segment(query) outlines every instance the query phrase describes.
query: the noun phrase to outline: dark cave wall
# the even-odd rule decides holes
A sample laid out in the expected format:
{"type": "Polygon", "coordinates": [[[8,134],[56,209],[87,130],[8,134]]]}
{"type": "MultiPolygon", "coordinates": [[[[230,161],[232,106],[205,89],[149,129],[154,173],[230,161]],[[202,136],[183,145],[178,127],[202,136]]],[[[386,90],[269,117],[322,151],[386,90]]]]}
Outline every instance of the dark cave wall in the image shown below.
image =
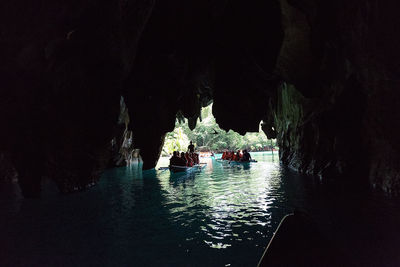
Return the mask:
{"type": "Polygon", "coordinates": [[[242,134],[246,132],[257,132],[260,122],[268,111],[268,103],[270,99],[274,98],[279,79],[275,74],[275,65],[283,37],[279,1],[260,1],[250,5],[243,1],[230,2],[219,25],[218,41],[217,52],[215,59],[215,79],[213,89],[213,113],[218,124],[225,129],[232,129],[242,134]]]}
{"type": "Polygon", "coordinates": [[[365,181],[367,165],[365,154],[365,146],[361,131],[363,113],[356,109],[364,103],[352,100],[353,96],[343,92],[341,96],[330,95],[324,98],[312,99],[306,98],[291,84],[283,83],[280,89],[280,93],[277,98],[277,105],[274,114],[278,142],[280,149],[280,158],[283,163],[300,172],[319,176],[323,178],[339,178],[343,176],[350,176],[354,179],[363,176],[365,181]]]}
{"type": "Polygon", "coordinates": [[[49,176],[56,181],[60,191],[65,192],[83,189],[97,181],[102,169],[107,166],[110,155],[108,146],[112,137],[119,113],[119,100],[122,93],[122,81],[129,73],[134,59],[137,42],[153,6],[155,1],[43,1],[39,3],[28,1],[7,1],[0,2],[0,77],[1,89],[0,122],[5,126],[0,133],[0,151],[4,151],[17,172],[20,186],[24,195],[28,197],[38,196],[40,192],[40,182],[43,175],[49,176]]]}
{"type": "Polygon", "coordinates": [[[196,79],[206,67],[207,61],[207,54],[206,47],[202,48],[202,39],[197,37],[203,35],[205,40],[209,40],[209,33],[205,32],[210,22],[207,19],[213,7],[212,3],[205,1],[194,1],[190,3],[186,1],[177,0],[173,1],[157,1],[142,36],[137,49],[137,56],[134,66],[125,82],[123,94],[129,108],[135,145],[140,148],[144,169],[153,168],[156,164],[161,152],[165,134],[173,130],[177,113],[181,111],[185,117],[195,121],[199,113],[200,105],[198,94],[200,94],[198,81],[196,79]],[[197,27],[203,23],[203,27],[197,27]]]}
{"type": "Polygon", "coordinates": [[[277,129],[282,162],[301,172],[321,175],[321,177],[344,177],[366,183],[388,192],[397,193],[399,189],[399,143],[396,139],[399,133],[399,113],[396,106],[399,101],[399,74],[398,61],[400,54],[397,48],[400,40],[398,27],[400,20],[395,11],[398,4],[394,1],[338,1],[329,4],[316,1],[281,1],[282,13],[285,36],[280,54],[277,61],[277,69],[285,81],[278,93],[277,101],[272,106],[275,111],[274,119],[277,129]]]}

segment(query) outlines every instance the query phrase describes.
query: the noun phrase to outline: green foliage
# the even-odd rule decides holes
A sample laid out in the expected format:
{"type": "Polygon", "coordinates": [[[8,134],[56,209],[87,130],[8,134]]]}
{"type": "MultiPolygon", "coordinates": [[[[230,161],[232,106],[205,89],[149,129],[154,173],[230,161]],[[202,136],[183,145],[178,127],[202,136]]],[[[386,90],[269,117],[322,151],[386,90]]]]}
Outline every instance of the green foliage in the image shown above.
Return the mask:
{"type": "Polygon", "coordinates": [[[201,113],[202,121],[198,120],[196,128],[192,131],[190,130],[186,119],[182,122],[176,121],[174,131],[167,134],[163,149],[163,155],[170,154],[175,150],[180,151],[187,151],[190,140],[194,143],[196,148],[202,147],[206,147],[210,150],[215,151],[247,149],[250,150],[262,150],[267,147],[270,148],[271,146],[276,147],[276,140],[269,140],[261,129],[261,126],[258,133],[247,133],[243,136],[231,130],[227,132],[221,129],[216,122],[212,114],[212,104],[210,106],[203,108],[201,113]]]}
{"type": "Polygon", "coordinates": [[[189,141],[188,137],[185,133],[183,127],[175,127],[174,131],[167,134],[165,139],[162,153],[165,154],[172,154],[173,151],[186,151],[190,141],[189,141]]]}

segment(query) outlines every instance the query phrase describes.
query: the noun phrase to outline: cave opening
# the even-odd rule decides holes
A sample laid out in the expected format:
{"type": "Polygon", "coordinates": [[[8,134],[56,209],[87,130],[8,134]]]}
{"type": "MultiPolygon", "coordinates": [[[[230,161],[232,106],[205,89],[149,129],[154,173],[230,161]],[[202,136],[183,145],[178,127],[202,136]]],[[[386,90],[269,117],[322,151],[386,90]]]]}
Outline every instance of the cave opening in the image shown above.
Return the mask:
{"type": "Polygon", "coordinates": [[[187,152],[190,141],[192,141],[195,147],[195,151],[198,152],[218,153],[219,154],[225,151],[236,151],[245,149],[250,152],[261,151],[277,151],[278,149],[276,142],[276,139],[268,139],[262,129],[263,121],[260,122],[258,132],[247,132],[243,135],[240,134],[232,130],[226,131],[220,128],[212,112],[213,103],[201,108],[200,115],[196,122],[196,125],[194,129],[190,129],[188,120],[178,113],[174,130],[166,134],[161,154],[160,157],[166,157],[171,156],[174,151],[187,152]]]}

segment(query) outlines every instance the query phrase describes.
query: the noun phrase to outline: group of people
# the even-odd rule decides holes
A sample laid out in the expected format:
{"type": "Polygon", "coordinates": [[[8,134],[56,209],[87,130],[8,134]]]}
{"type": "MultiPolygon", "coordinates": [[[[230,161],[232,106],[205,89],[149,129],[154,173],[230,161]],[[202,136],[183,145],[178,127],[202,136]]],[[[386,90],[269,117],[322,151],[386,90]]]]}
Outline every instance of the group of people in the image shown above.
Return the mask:
{"type": "MultiPolygon", "coordinates": [[[[193,141],[190,141],[190,145],[188,147],[188,152],[184,152],[174,151],[172,156],[170,159],[170,165],[179,166],[184,166],[191,167],[194,165],[199,164],[199,154],[195,153],[194,150],[194,146],[192,142],[193,141]]],[[[252,159],[250,153],[245,149],[242,151],[238,150],[236,153],[233,151],[229,151],[223,152],[221,159],[223,160],[236,161],[244,162],[248,162],[252,159]]]]}
{"type": "Polygon", "coordinates": [[[194,165],[199,164],[199,155],[196,153],[194,153],[194,146],[190,140],[190,144],[188,147],[188,152],[183,152],[175,151],[174,150],[173,155],[170,159],[170,165],[179,166],[184,166],[191,167],[194,165]]]}
{"type": "Polygon", "coordinates": [[[247,150],[243,150],[243,152],[242,153],[239,149],[236,153],[233,151],[227,151],[223,153],[221,159],[225,160],[236,161],[247,162],[251,160],[251,156],[249,152],[247,150]]]}
{"type": "Polygon", "coordinates": [[[174,150],[173,155],[170,159],[170,165],[179,166],[184,166],[191,167],[194,165],[199,164],[199,157],[197,153],[187,152],[186,153],[184,152],[179,153],[179,151],[175,151],[174,150]]]}

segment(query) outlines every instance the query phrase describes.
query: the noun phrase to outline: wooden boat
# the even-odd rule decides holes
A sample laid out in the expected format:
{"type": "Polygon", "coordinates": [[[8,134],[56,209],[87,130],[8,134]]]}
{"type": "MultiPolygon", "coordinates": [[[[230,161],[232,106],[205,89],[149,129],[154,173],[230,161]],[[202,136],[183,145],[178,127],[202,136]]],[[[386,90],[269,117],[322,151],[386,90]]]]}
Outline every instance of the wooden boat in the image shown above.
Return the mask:
{"type": "Polygon", "coordinates": [[[325,238],[325,233],[319,231],[315,221],[302,212],[295,212],[284,217],[275,231],[257,266],[259,267],[270,266],[343,266],[348,260],[343,261],[345,257],[343,253],[336,248],[334,244],[325,238]]]}
{"type": "Polygon", "coordinates": [[[232,164],[243,164],[256,163],[257,161],[253,159],[252,159],[248,161],[234,161],[221,159],[217,159],[216,161],[221,163],[232,164]]]}
{"type": "Polygon", "coordinates": [[[206,165],[206,163],[199,163],[201,164],[197,164],[191,167],[185,166],[169,165],[169,169],[170,171],[175,173],[178,172],[186,172],[199,170],[203,169],[206,165]]]}

